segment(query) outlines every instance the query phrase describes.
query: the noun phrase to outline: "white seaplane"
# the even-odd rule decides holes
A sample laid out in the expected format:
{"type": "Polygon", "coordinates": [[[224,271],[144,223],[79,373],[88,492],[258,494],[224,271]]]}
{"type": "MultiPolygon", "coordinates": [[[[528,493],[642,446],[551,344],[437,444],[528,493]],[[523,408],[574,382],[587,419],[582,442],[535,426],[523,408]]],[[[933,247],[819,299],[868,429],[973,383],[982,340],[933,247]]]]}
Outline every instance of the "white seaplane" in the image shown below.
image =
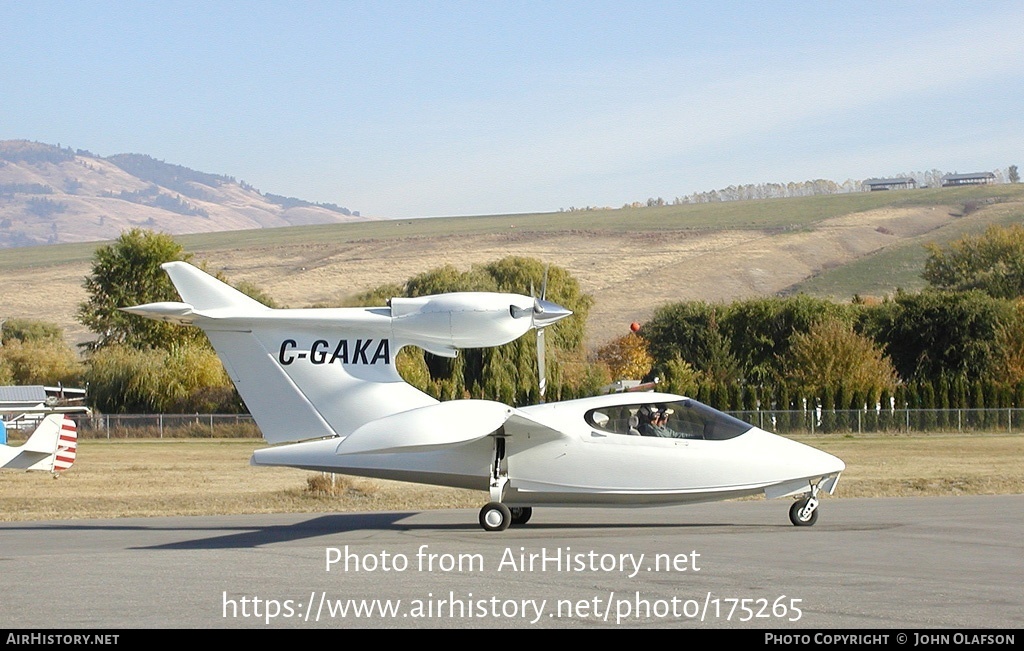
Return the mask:
{"type": "Polygon", "coordinates": [[[537,329],[541,390],[544,386],[544,329],[572,312],[542,298],[506,293],[459,292],[414,298],[392,298],[386,307],[271,309],[183,261],[163,265],[184,302],[163,302],[123,308],[127,312],[166,322],[197,326],[205,331],[270,447],[255,450],[250,463],[489,491],[490,501],[479,511],[479,524],[489,532],[527,523],[535,506],[648,506],[721,500],[764,493],[767,497],[795,497],[789,517],[796,526],[815,523],[820,492],[832,493],[846,464],[830,454],[770,433],[686,397],[663,393],[621,393],[517,408],[490,400],[466,399],[440,402],[406,383],[395,368],[395,356],[403,346],[417,346],[433,354],[454,357],[459,349],[500,346],[537,329]],[[641,435],[639,418],[652,411],[666,416],[676,439],[641,435]]]}
{"type": "Polygon", "coordinates": [[[75,422],[64,414],[50,414],[44,418],[25,442],[19,446],[6,444],[6,439],[0,445],[0,469],[5,470],[40,471],[52,472],[54,476],[70,468],[74,463],[77,452],[77,430],[75,422]]]}

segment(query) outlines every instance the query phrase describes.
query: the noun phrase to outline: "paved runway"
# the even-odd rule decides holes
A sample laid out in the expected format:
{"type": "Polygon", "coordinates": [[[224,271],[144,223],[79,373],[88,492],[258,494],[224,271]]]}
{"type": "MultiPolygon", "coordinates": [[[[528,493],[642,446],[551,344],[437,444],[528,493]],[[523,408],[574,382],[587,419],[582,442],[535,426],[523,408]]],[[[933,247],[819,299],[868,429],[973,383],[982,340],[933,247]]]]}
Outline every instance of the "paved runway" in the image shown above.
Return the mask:
{"type": "Polygon", "coordinates": [[[0,623],[9,628],[84,629],[125,628],[273,628],[660,627],[802,629],[1021,629],[1024,619],[1024,495],[927,498],[825,499],[815,527],[792,527],[787,518],[788,500],[764,500],[646,509],[537,509],[529,524],[493,534],[479,529],[476,510],[324,515],[272,515],[0,523],[0,623]]]}

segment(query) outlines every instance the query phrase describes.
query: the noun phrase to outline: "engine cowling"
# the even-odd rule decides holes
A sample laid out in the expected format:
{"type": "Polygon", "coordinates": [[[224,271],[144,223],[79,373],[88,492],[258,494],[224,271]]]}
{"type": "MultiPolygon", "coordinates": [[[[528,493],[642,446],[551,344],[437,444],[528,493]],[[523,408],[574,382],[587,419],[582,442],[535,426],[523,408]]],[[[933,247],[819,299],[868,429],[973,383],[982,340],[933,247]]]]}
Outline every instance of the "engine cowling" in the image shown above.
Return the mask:
{"type": "Polygon", "coordinates": [[[541,302],[527,296],[515,294],[482,292],[459,292],[416,298],[393,298],[390,302],[393,332],[396,338],[419,344],[428,349],[435,347],[462,349],[499,346],[515,340],[532,328],[548,324],[570,315],[571,311],[546,301],[541,302]],[[539,325],[537,315],[542,315],[544,322],[539,325]],[[537,311],[542,302],[544,307],[537,311]]]}

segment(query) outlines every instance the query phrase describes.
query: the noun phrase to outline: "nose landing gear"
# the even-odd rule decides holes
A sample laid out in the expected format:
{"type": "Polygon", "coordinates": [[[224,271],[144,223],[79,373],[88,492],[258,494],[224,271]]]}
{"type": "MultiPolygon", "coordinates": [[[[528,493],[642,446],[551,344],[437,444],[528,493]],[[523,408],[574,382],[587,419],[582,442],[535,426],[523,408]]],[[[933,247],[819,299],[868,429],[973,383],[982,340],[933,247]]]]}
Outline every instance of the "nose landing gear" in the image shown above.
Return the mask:
{"type": "Polygon", "coordinates": [[[817,510],[819,503],[817,496],[820,489],[818,484],[812,484],[810,487],[810,495],[794,502],[789,511],[789,517],[792,524],[796,526],[811,526],[815,524],[818,516],[817,510]]]}
{"type": "Polygon", "coordinates": [[[817,508],[818,500],[811,498],[804,498],[793,503],[789,511],[789,517],[793,525],[798,526],[811,526],[816,522],[818,515],[817,508]]]}

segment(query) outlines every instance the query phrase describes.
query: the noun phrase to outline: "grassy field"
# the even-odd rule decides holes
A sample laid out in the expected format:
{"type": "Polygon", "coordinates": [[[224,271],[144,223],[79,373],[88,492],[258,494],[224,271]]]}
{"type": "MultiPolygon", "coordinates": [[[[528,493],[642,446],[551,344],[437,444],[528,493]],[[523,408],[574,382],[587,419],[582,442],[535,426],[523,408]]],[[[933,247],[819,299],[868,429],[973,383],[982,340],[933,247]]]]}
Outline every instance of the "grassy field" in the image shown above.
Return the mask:
{"type": "MultiPolygon", "coordinates": [[[[182,235],[174,237],[187,251],[199,253],[224,249],[258,249],[270,246],[342,244],[370,240],[397,240],[415,238],[503,233],[513,226],[524,231],[553,233],[598,230],[623,233],[641,231],[762,229],[772,231],[806,228],[823,220],[884,208],[962,205],[971,201],[1016,204],[1024,199],[1024,184],[856,193],[777,199],[670,205],[656,207],[603,209],[539,213],[374,221],[182,235]]],[[[59,244],[47,246],[0,249],[0,272],[11,269],[90,261],[100,242],[59,244]]]]}
{"type": "MultiPolygon", "coordinates": [[[[922,236],[914,237],[874,252],[835,268],[823,271],[795,285],[790,291],[825,297],[851,297],[856,294],[879,296],[890,294],[895,287],[911,292],[923,289],[926,284],[921,275],[928,255],[924,245],[927,241],[942,244],[954,241],[967,235],[977,235],[990,226],[1006,226],[1024,222],[1024,212],[1018,203],[1012,201],[1008,203],[995,203],[988,205],[982,219],[964,219],[967,215],[959,213],[949,223],[922,236]]],[[[993,201],[1012,197],[989,197],[993,201]]]]}
{"type": "MultiPolygon", "coordinates": [[[[24,521],[189,515],[297,512],[414,511],[449,508],[478,508],[487,500],[485,492],[336,476],[332,487],[329,476],[286,468],[261,468],[248,466],[249,455],[263,443],[254,439],[176,440],[82,440],[76,465],[56,480],[46,473],[0,472],[0,521],[24,521]]],[[[848,465],[833,500],[858,497],[1024,493],[1024,434],[830,436],[792,437],[841,457],[848,465]]]]}

